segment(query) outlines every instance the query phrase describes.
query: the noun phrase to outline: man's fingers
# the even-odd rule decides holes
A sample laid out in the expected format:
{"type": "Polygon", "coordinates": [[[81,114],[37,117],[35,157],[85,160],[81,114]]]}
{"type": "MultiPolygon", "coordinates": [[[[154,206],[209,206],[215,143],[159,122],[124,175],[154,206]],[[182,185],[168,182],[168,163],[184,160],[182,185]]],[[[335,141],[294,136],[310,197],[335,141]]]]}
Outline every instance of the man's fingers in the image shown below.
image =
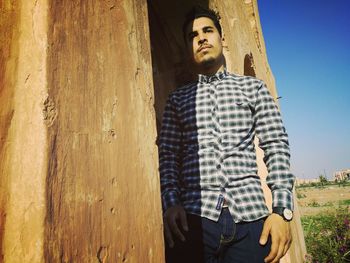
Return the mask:
{"type": "Polygon", "coordinates": [[[181,240],[185,242],[185,237],[181,231],[179,227],[180,224],[184,230],[187,231],[188,229],[186,213],[183,207],[179,205],[177,205],[167,209],[164,214],[164,220],[167,224],[166,223],[167,230],[165,227],[165,232],[169,237],[171,234],[171,240],[173,244],[174,242],[174,238],[176,237],[181,240]]]}
{"type": "Polygon", "coordinates": [[[171,249],[174,245],[174,241],[170,230],[167,222],[164,220],[165,221],[164,224],[164,230],[166,241],[171,249]]]}
{"type": "Polygon", "coordinates": [[[277,238],[274,240],[272,240],[272,245],[270,253],[265,259],[265,262],[277,263],[286,253],[288,250],[290,246],[290,239],[281,238],[277,238]]]}
{"type": "Polygon", "coordinates": [[[268,256],[263,260],[266,262],[272,262],[273,259],[277,256],[279,248],[279,241],[277,240],[272,239],[272,243],[270,252],[268,256]]]}
{"type": "Polygon", "coordinates": [[[183,209],[180,213],[180,220],[182,227],[185,231],[188,231],[187,216],[185,211],[183,209]]]}
{"type": "Polygon", "coordinates": [[[292,239],[290,238],[287,243],[286,243],[283,251],[283,255],[285,255],[290,247],[292,242],[292,239]]]}
{"type": "Polygon", "coordinates": [[[177,224],[176,219],[175,217],[171,217],[173,218],[169,218],[168,224],[169,222],[169,227],[172,233],[182,241],[185,241],[185,237],[184,236],[180,230],[177,224]]]}
{"type": "Polygon", "coordinates": [[[276,257],[273,259],[272,263],[277,263],[282,256],[283,256],[284,244],[284,243],[280,241],[278,251],[276,257]]]}
{"type": "Polygon", "coordinates": [[[259,242],[261,245],[265,245],[267,241],[269,236],[271,226],[270,228],[270,225],[266,222],[268,221],[265,221],[261,235],[259,242]]]}

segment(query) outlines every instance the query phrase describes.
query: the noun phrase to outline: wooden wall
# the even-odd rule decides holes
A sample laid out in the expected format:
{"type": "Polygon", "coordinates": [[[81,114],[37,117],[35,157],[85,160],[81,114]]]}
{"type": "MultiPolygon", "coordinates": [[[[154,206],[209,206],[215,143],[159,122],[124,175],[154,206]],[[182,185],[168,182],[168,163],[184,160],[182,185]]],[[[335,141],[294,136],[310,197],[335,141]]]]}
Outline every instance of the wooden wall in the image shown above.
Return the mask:
{"type": "Polygon", "coordinates": [[[1,218],[2,262],[141,262],[162,262],[164,257],[159,182],[157,167],[156,129],[155,122],[147,5],[145,1],[26,1],[0,2],[1,12],[7,14],[8,19],[1,20],[1,27],[10,25],[3,34],[8,40],[2,44],[1,59],[2,84],[1,93],[1,111],[1,218]]]}

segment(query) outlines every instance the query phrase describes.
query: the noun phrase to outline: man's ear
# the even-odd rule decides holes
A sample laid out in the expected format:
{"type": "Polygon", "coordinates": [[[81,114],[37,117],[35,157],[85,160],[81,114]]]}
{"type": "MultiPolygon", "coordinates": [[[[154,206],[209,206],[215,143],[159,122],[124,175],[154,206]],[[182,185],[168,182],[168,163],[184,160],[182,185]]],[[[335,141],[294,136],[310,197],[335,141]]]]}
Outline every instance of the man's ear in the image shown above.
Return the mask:
{"type": "Polygon", "coordinates": [[[225,38],[223,37],[221,37],[221,41],[223,49],[227,51],[228,51],[228,46],[225,41],[225,38]]]}

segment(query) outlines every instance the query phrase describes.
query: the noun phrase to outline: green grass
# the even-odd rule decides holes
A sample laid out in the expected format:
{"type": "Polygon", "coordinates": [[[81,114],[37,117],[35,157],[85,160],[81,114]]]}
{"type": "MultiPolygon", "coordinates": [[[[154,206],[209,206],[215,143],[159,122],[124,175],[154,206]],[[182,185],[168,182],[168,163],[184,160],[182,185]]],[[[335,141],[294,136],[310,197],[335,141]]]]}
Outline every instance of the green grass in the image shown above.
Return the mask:
{"type": "Polygon", "coordinates": [[[306,205],[309,207],[334,207],[337,203],[339,207],[346,206],[350,206],[350,199],[346,199],[348,200],[341,200],[337,202],[333,202],[329,201],[325,203],[321,204],[316,201],[317,200],[312,200],[311,202],[306,205]]]}
{"type": "Polygon", "coordinates": [[[328,214],[322,214],[314,216],[310,216],[302,217],[301,220],[305,235],[305,239],[308,253],[308,262],[317,263],[341,263],[350,262],[350,222],[349,207],[338,208],[334,213],[328,214]]]}
{"type": "Polygon", "coordinates": [[[331,186],[346,187],[350,186],[350,180],[344,180],[339,182],[329,181],[325,183],[318,182],[314,182],[301,184],[295,187],[296,189],[311,188],[323,188],[327,186],[331,186]]]}
{"type": "Polygon", "coordinates": [[[346,199],[348,200],[343,200],[339,201],[339,205],[341,206],[345,205],[346,206],[350,206],[350,199],[346,199]]]}
{"type": "Polygon", "coordinates": [[[316,200],[312,200],[312,202],[307,204],[309,207],[320,207],[321,206],[316,200]]]}
{"type": "Polygon", "coordinates": [[[297,198],[300,199],[307,197],[306,196],[306,195],[297,191],[297,198]]]}

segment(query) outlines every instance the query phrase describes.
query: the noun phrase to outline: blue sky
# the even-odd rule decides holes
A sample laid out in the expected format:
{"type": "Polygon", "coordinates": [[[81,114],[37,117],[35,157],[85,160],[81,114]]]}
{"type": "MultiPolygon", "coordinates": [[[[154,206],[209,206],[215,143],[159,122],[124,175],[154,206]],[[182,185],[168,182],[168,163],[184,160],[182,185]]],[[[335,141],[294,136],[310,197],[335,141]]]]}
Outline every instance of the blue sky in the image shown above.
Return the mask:
{"type": "Polygon", "coordinates": [[[292,156],[291,161],[292,170],[298,178],[316,178],[321,174],[325,174],[331,180],[334,172],[341,169],[350,168],[350,17],[350,0],[295,0],[291,1],[271,0],[258,0],[260,18],[267,51],[268,60],[276,81],[276,85],[279,96],[282,96],[280,102],[283,119],[289,135],[292,156]]]}

